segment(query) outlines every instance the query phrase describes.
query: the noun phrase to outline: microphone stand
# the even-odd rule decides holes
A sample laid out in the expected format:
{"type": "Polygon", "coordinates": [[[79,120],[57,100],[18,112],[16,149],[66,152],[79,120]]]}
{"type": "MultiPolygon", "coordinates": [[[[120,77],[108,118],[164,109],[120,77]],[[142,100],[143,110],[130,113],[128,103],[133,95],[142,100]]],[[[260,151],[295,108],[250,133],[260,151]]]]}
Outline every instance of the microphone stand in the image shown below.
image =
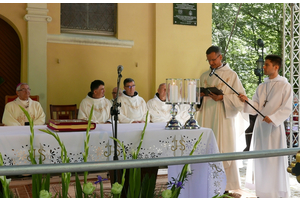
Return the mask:
{"type": "MultiPolygon", "coordinates": [[[[115,118],[112,121],[112,125],[113,137],[117,139],[117,128],[118,114],[120,114],[118,107],[121,107],[121,103],[118,103],[119,91],[120,81],[122,77],[121,73],[118,74],[117,85],[117,95],[113,102],[113,106],[112,106],[110,111],[111,113],[111,117],[115,118]]],[[[114,153],[113,160],[118,160],[117,149],[117,143],[114,139],[114,153]]],[[[117,182],[117,170],[114,170],[114,182],[117,182]]]]}
{"type": "MultiPolygon", "coordinates": [[[[213,74],[217,77],[223,82],[233,91],[238,95],[240,94],[235,90],[227,83],[217,74],[216,74],[214,69],[213,71],[212,69],[211,74],[213,74]]],[[[244,101],[250,106],[259,114],[264,118],[266,117],[254,107],[247,101],[244,101]]]]}

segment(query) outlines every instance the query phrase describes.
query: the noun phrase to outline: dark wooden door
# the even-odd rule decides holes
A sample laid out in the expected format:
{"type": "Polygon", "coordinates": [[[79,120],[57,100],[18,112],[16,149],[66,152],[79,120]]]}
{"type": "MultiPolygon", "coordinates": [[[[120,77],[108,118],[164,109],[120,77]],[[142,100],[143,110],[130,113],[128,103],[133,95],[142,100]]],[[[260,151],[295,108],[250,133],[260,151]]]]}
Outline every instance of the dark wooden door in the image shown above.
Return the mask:
{"type": "Polygon", "coordinates": [[[16,32],[7,22],[0,18],[0,117],[1,117],[0,121],[2,122],[2,118],[5,104],[5,95],[11,95],[16,94],[16,87],[20,82],[20,73],[21,57],[20,40],[16,32]]]}

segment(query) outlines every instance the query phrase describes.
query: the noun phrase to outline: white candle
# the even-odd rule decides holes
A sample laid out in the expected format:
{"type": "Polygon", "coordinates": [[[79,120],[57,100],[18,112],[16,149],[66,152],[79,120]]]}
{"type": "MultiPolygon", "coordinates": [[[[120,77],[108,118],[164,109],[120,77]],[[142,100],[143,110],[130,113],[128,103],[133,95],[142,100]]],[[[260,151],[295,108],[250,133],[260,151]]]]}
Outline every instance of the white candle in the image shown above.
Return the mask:
{"type": "Polygon", "coordinates": [[[193,82],[189,82],[188,89],[188,97],[187,101],[190,102],[196,102],[196,84],[193,82]]]}
{"type": "Polygon", "coordinates": [[[170,102],[173,103],[177,103],[178,101],[178,86],[174,84],[176,83],[174,81],[171,86],[170,84],[170,102]]]}

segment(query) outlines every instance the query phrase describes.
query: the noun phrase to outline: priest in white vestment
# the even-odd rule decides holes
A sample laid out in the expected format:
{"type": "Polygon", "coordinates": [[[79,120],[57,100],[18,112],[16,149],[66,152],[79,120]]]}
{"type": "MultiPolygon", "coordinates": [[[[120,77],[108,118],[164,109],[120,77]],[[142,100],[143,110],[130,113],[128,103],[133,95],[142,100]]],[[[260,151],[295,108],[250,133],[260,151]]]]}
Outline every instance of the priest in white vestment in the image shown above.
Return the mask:
{"type": "MultiPolygon", "coordinates": [[[[117,96],[117,90],[118,90],[116,86],[114,89],[113,87],[112,94],[113,98],[110,100],[112,104],[113,104],[113,103],[117,96]]],[[[119,98],[123,93],[120,87],[119,90],[119,98]]]]}
{"type": "Polygon", "coordinates": [[[82,101],[80,105],[79,110],[78,119],[81,119],[88,120],[90,115],[91,107],[94,105],[92,118],[91,121],[98,124],[101,123],[108,123],[111,121],[110,116],[110,110],[112,106],[110,100],[106,99],[104,95],[105,95],[105,85],[103,81],[101,80],[96,80],[91,83],[90,88],[91,90],[87,95],[82,101]]]}
{"type": "MultiPolygon", "coordinates": [[[[293,98],[292,87],[288,82],[286,78],[277,74],[282,65],[282,59],[276,55],[269,55],[265,57],[264,74],[270,76],[265,79],[264,83],[260,84],[251,100],[244,95],[240,95],[240,99],[244,102],[246,100],[265,116],[264,119],[259,113],[256,119],[253,131],[253,137],[251,143],[250,150],[259,151],[257,150],[280,149],[287,148],[284,122],[292,112],[293,98]]],[[[290,193],[289,180],[287,170],[288,164],[288,160],[287,156],[281,156],[279,157],[270,157],[248,160],[246,180],[246,187],[253,189],[255,188],[257,197],[264,198],[286,198],[290,197],[290,193]]],[[[254,115],[258,113],[251,107],[248,104],[244,103],[245,106],[244,111],[254,115]]]]}
{"type": "MultiPolygon", "coordinates": [[[[213,130],[219,149],[220,153],[236,152],[236,137],[235,122],[239,112],[243,110],[243,105],[236,94],[224,83],[219,78],[214,75],[210,76],[211,70],[215,68],[215,73],[218,75],[240,94],[245,94],[245,91],[236,73],[226,63],[222,64],[222,55],[219,47],[215,46],[211,46],[206,52],[207,60],[212,68],[201,75],[200,80],[201,87],[207,88],[208,87],[215,87],[222,90],[224,95],[218,95],[211,93],[207,96],[202,93],[203,98],[201,106],[198,112],[196,112],[196,118],[200,126],[210,128],[213,130]]],[[[226,191],[240,189],[240,177],[236,161],[224,161],[223,163],[227,179],[226,191]]]]}
{"type": "MultiPolygon", "coordinates": [[[[143,123],[146,121],[147,107],[145,100],[141,97],[139,96],[137,91],[135,91],[135,84],[134,80],[130,78],[126,78],[123,83],[124,84],[124,88],[123,95],[118,98],[118,102],[122,103],[121,104],[119,118],[118,118],[120,123],[143,123]]],[[[148,121],[150,120],[148,116],[148,121]]]]}
{"type": "Polygon", "coordinates": [[[147,106],[149,110],[150,120],[150,121],[154,123],[161,122],[169,122],[172,117],[170,111],[172,107],[170,104],[167,104],[165,103],[166,99],[166,83],[161,83],[163,84],[160,84],[156,94],[155,93],[154,98],[150,99],[147,103],[147,106]]]}
{"type": "Polygon", "coordinates": [[[6,104],[2,120],[2,123],[7,126],[24,126],[26,122],[28,124],[28,120],[24,113],[19,106],[23,107],[28,112],[30,116],[33,121],[34,125],[41,125],[45,124],[45,114],[42,107],[40,103],[36,101],[34,101],[29,97],[30,95],[30,89],[27,83],[21,83],[17,86],[16,91],[16,93],[18,96],[15,100],[6,104]]]}

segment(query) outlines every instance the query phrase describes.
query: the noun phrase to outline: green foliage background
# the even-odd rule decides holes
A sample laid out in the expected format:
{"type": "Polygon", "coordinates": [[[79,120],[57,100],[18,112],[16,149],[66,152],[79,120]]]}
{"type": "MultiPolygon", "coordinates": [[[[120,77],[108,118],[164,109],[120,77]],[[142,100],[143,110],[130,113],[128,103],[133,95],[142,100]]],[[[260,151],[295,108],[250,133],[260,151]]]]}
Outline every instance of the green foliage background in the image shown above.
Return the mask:
{"type": "Polygon", "coordinates": [[[232,36],[229,43],[227,52],[223,60],[228,63],[231,68],[237,73],[246,91],[248,98],[252,97],[258,84],[258,77],[254,74],[254,70],[256,67],[256,61],[262,53],[262,48],[257,45],[257,40],[261,38],[264,42],[264,57],[269,54],[274,54],[282,56],[282,43],[283,3],[245,3],[241,4],[237,3],[212,3],[212,37],[213,45],[217,45],[222,49],[222,53],[224,54],[236,16],[240,6],[240,10],[232,36]]]}

